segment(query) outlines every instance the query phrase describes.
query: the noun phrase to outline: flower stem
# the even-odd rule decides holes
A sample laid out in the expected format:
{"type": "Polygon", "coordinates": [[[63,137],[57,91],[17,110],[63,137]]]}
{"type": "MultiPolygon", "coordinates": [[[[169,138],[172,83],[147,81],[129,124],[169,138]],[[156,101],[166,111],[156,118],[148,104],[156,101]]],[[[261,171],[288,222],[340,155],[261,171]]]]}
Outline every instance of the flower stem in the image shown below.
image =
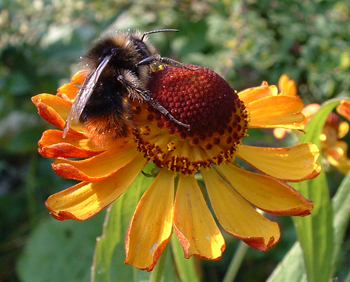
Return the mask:
{"type": "Polygon", "coordinates": [[[241,241],[240,242],[236,251],[234,255],[227,271],[223,280],[223,282],[233,282],[241,265],[248,248],[248,247],[249,246],[241,241]]]}
{"type": "Polygon", "coordinates": [[[350,282],[350,272],[349,272],[345,280],[343,281],[346,282],[350,282]]]}
{"type": "Polygon", "coordinates": [[[163,272],[165,268],[165,264],[167,256],[168,248],[169,248],[167,243],[159,259],[150,276],[150,278],[149,282],[159,282],[161,281],[163,272]]]}

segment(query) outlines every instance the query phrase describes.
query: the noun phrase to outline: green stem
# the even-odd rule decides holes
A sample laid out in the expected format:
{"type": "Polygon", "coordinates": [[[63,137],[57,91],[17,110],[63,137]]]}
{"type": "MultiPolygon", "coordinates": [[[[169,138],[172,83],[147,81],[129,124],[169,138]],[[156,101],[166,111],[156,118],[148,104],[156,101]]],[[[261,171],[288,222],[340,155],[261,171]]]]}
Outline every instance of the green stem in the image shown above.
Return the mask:
{"type": "Polygon", "coordinates": [[[350,272],[349,272],[345,280],[343,281],[346,282],[350,282],[350,272]]]}
{"type": "Polygon", "coordinates": [[[243,242],[241,240],[239,244],[239,245],[234,255],[227,271],[223,280],[223,282],[233,282],[241,265],[245,255],[249,246],[243,242]]]}
{"type": "Polygon", "coordinates": [[[168,248],[169,248],[167,243],[159,259],[150,276],[150,278],[149,282],[160,282],[162,278],[163,273],[165,268],[165,264],[167,256],[168,248]]]}

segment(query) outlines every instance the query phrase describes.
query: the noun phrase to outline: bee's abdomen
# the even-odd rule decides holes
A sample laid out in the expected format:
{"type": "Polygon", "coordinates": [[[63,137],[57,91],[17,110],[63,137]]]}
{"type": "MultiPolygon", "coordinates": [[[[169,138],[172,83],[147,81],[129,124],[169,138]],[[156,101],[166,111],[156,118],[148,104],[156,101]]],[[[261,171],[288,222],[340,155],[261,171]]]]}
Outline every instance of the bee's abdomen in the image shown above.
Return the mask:
{"type": "Polygon", "coordinates": [[[96,86],[83,111],[79,119],[80,123],[82,123],[89,134],[89,138],[94,137],[92,135],[102,135],[106,137],[113,138],[125,137],[129,134],[130,120],[130,112],[127,99],[127,95],[125,95],[126,89],[117,81],[104,81],[103,83],[99,82],[96,86]]]}

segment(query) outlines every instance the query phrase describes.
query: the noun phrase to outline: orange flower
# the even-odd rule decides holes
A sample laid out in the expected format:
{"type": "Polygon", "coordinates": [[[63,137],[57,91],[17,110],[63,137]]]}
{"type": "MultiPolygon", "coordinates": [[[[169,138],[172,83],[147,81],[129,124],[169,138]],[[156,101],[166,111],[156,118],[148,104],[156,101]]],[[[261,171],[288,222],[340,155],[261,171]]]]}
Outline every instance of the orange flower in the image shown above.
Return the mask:
{"type": "MultiPolygon", "coordinates": [[[[335,113],[330,113],[322,130],[322,134],[320,135],[321,147],[326,158],[325,159],[328,163],[332,165],[341,172],[346,175],[350,168],[350,160],[347,156],[347,151],[348,147],[346,142],[339,140],[345,136],[349,130],[349,125],[346,121],[341,121],[335,113]]],[[[283,74],[279,80],[279,89],[287,95],[293,96],[297,96],[296,86],[294,81],[289,79],[287,75],[283,74]]],[[[302,111],[305,117],[304,121],[299,125],[303,129],[307,123],[312,117],[321,107],[321,105],[314,103],[306,106],[302,111]]],[[[349,120],[350,120],[350,101],[343,100],[337,108],[337,112],[349,120]]],[[[274,136],[279,139],[284,138],[288,129],[282,128],[274,128],[274,136]]]]}
{"type": "MultiPolygon", "coordinates": [[[[261,86],[244,90],[237,94],[219,75],[208,69],[201,67],[195,70],[168,67],[152,74],[149,87],[153,98],[161,104],[178,120],[191,126],[190,131],[176,124],[146,103],[130,101],[134,127],[129,137],[110,140],[102,146],[92,138],[87,138],[86,129],[73,123],[66,137],[62,138],[62,130],[46,130],[39,142],[39,151],[42,156],[54,158],[53,169],[59,176],[76,179],[82,182],[47,198],[46,204],[52,215],[59,220],[71,219],[84,220],[94,215],[118,198],[128,187],[148,162],[152,162],[161,169],[151,185],[142,196],[132,217],[126,237],[126,263],[151,271],[174,230],[183,248],[186,258],[193,256],[215,260],[220,258],[225,248],[225,242],[194,175],[199,172],[204,180],[206,193],[218,221],[225,231],[259,250],[266,251],[280,240],[280,231],[278,225],[262,216],[255,208],[274,214],[304,216],[309,214],[314,204],[283,181],[296,182],[317,177],[321,167],[315,162],[319,155],[319,149],[313,144],[305,144],[284,148],[253,147],[241,144],[248,128],[279,128],[300,129],[299,125],[304,119],[302,101],[297,97],[274,93],[277,88],[264,82],[261,86]],[[246,162],[258,172],[247,171],[233,163],[236,157],[246,162]],[[85,158],[80,160],[69,160],[69,158],[85,158]]],[[[85,76],[80,71],[72,79],[70,83],[60,87],[56,95],[41,94],[32,98],[41,116],[58,128],[63,129],[74,98],[85,76]]]]}
{"type": "MultiPolygon", "coordinates": [[[[350,167],[350,160],[347,156],[348,145],[345,141],[339,140],[342,138],[348,133],[349,129],[349,123],[345,121],[341,121],[338,115],[334,113],[330,113],[322,130],[322,134],[320,135],[321,147],[323,152],[327,159],[327,161],[342,173],[345,174],[349,171],[350,167]]],[[[337,112],[341,115],[350,120],[350,101],[342,100],[340,104],[337,108],[337,112]]]]}

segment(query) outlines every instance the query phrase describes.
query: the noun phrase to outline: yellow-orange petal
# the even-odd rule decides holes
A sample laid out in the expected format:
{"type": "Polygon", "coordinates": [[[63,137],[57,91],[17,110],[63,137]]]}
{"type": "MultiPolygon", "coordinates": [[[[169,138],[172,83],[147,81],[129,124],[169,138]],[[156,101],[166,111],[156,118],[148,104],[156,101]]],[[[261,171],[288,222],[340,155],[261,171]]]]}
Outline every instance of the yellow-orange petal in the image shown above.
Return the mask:
{"type": "Polygon", "coordinates": [[[277,96],[269,96],[252,102],[248,104],[247,108],[250,118],[249,127],[252,128],[256,127],[261,128],[271,128],[275,127],[288,128],[301,129],[299,124],[295,124],[304,121],[304,116],[301,112],[303,108],[303,104],[302,100],[298,97],[289,96],[285,95],[279,95],[277,96]]]}
{"type": "Polygon", "coordinates": [[[246,89],[238,93],[240,99],[246,104],[248,104],[256,100],[262,99],[262,98],[273,95],[273,94],[267,82],[264,81],[259,87],[255,87],[246,89]]]}
{"type": "Polygon", "coordinates": [[[220,172],[240,195],[252,204],[260,209],[273,214],[284,215],[303,216],[308,215],[313,207],[313,203],[305,198],[297,191],[290,186],[271,177],[243,170],[231,164],[225,164],[218,166],[220,172]]]}
{"type": "Polygon", "coordinates": [[[290,79],[289,78],[287,75],[283,74],[280,78],[278,83],[279,87],[280,90],[283,91],[283,94],[291,96],[296,96],[297,94],[297,89],[295,81],[290,79]]]}
{"type": "Polygon", "coordinates": [[[91,217],[106,207],[121,195],[137,176],[145,165],[146,161],[142,156],[138,156],[126,166],[110,177],[100,181],[91,183],[87,182],[82,182],[67,189],[50,196],[46,202],[46,206],[50,211],[52,216],[60,220],[72,219],[77,220],[85,220],[91,217]]]}
{"type": "Polygon", "coordinates": [[[203,175],[211,204],[219,222],[228,233],[242,240],[252,247],[259,250],[266,251],[280,240],[280,231],[278,225],[274,222],[269,221],[258,212],[228,185],[226,181],[213,170],[201,170],[201,174],[203,175]]]}
{"type": "Polygon", "coordinates": [[[140,200],[131,219],[126,238],[125,246],[126,254],[125,264],[131,264],[137,268],[149,271],[153,269],[159,257],[170,238],[172,231],[173,212],[174,192],[174,185],[175,173],[166,169],[162,169],[151,185],[146,191],[140,200]]]}
{"type": "Polygon", "coordinates": [[[349,120],[350,122],[350,101],[348,100],[342,100],[337,108],[336,111],[345,118],[349,120]]]}
{"type": "Polygon", "coordinates": [[[194,255],[200,258],[215,260],[220,258],[225,248],[225,244],[224,239],[214,220],[204,199],[198,184],[193,176],[185,176],[180,174],[175,200],[174,217],[174,229],[177,236],[184,251],[185,257],[188,258],[194,255]]]}
{"type": "Polygon", "coordinates": [[[80,88],[75,85],[71,84],[72,83],[67,83],[58,88],[57,93],[56,95],[63,98],[67,97],[70,101],[75,99],[76,96],[80,88]]]}
{"type": "Polygon", "coordinates": [[[41,138],[38,143],[39,147],[39,152],[43,157],[52,158],[60,157],[67,158],[79,158],[88,157],[92,156],[97,155],[105,151],[100,148],[96,147],[91,140],[92,139],[87,139],[84,135],[80,134],[73,134],[68,132],[65,138],[62,137],[62,131],[58,130],[45,130],[41,138]]]}
{"type": "Polygon", "coordinates": [[[248,163],[255,168],[264,173],[273,177],[275,177],[281,180],[295,182],[314,178],[321,172],[321,166],[316,161],[320,154],[317,145],[311,143],[307,143],[299,145],[283,148],[276,148],[260,147],[241,145],[236,156],[248,163]]]}
{"type": "Polygon", "coordinates": [[[87,75],[87,74],[86,70],[80,70],[74,74],[71,78],[70,82],[73,84],[82,85],[87,75]]]}
{"type": "MultiPolygon", "coordinates": [[[[45,120],[57,127],[61,129],[65,126],[65,121],[67,118],[72,104],[69,102],[57,96],[49,94],[40,94],[32,97],[32,101],[36,106],[38,110],[39,115],[45,120]]],[[[82,131],[81,126],[74,123],[72,123],[71,128],[72,130],[80,132],[82,131]]]]}
{"type": "Polygon", "coordinates": [[[120,169],[124,167],[133,160],[136,156],[140,154],[133,143],[127,143],[108,150],[96,156],[82,160],[74,161],[61,158],[60,159],[56,159],[52,165],[53,171],[58,175],[62,177],[72,179],[91,182],[95,181],[99,181],[106,178],[110,176],[120,169]]]}
{"type": "Polygon", "coordinates": [[[341,121],[339,124],[338,129],[338,139],[340,139],[344,138],[347,133],[349,132],[349,123],[345,121],[341,121]]]}
{"type": "Polygon", "coordinates": [[[32,102],[36,105],[39,114],[42,118],[55,126],[59,128],[63,128],[65,124],[64,118],[63,120],[62,115],[66,117],[68,116],[71,105],[72,104],[54,95],[48,94],[40,94],[32,97],[32,102]]]}

